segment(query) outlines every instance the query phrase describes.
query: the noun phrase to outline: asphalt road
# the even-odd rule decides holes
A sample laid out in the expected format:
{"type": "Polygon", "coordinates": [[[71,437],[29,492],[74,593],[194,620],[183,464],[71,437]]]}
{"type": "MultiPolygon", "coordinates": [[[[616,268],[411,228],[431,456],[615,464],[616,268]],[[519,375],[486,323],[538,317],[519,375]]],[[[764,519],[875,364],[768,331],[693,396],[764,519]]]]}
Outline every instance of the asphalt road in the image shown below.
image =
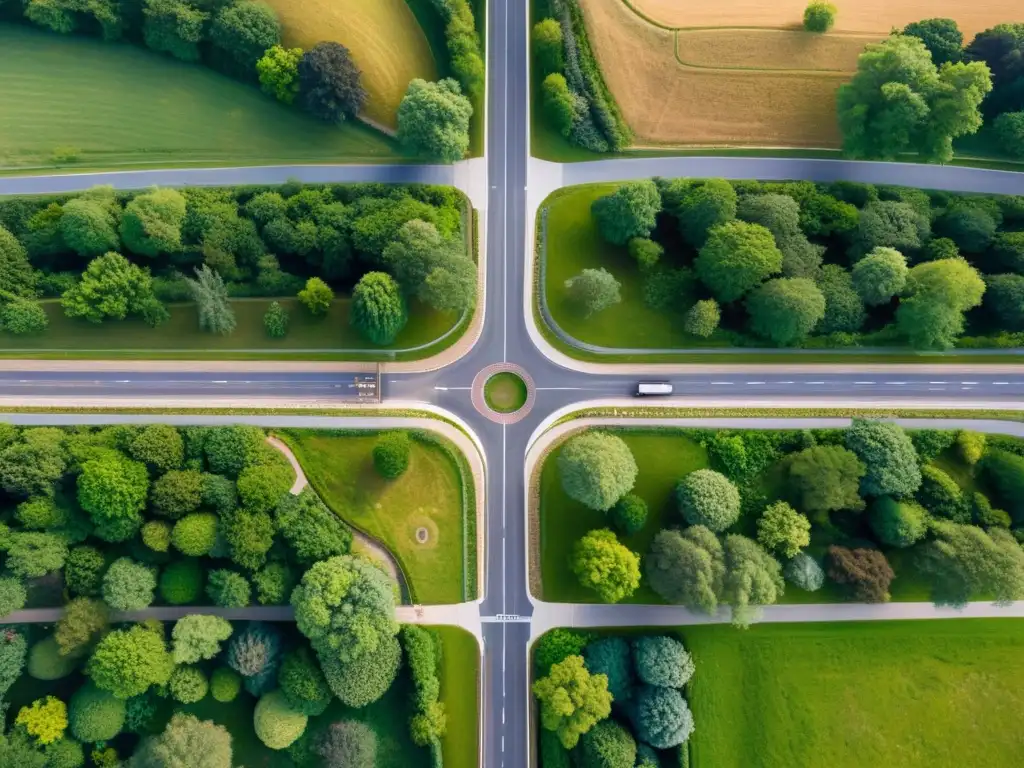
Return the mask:
{"type": "MultiPolygon", "coordinates": [[[[532,247],[526,228],[529,157],[527,47],[529,21],[527,0],[490,3],[488,31],[486,302],[483,332],[472,350],[457,362],[431,374],[387,375],[381,386],[384,400],[420,401],[446,408],[464,420],[481,440],[488,460],[485,595],[479,607],[485,646],[483,673],[483,765],[487,768],[522,768],[528,764],[528,643],[534,606],[528,594],[524,464],[529,437],[548,415],[575,402],[632,395],[638,377],[630,374],[596,375],[565,369],[550,361],[533,345],[524,318],[527,248],[532,247]],[[514,426],[499,426],[474,411],[468,389],[477,371],[496,362],[513,362],[527,369],[539,387],[532,413],[514,426]]],[[[669,377],[683,403],[710,397],[735,403],[801,401],[823,397],[857,406],[874,403],[1019,403],[1024,395],[1024,366],[988,375],[984,366],[969,374],[885,373],[863,367],[845,372],[744,373],[740,370],[669,377]]],[[[84,361],[80,371],[36,372],[28,362],[24,371],[0,373],[0,397],[9,402],[24,398],[102,398],[112,405],[145,405],[148,398],[171,397],[209,406],[224,398],[279,399],[309,402],[350,402],[356,373],[124,373],[94,370],[84,361]]],[[[773,179],[854,180],[960,190],[1024,194],[1024,175],[957,167],[769,158],[690,157],[606,161],[567,165],[558,171],[562,183],[683,175],[773,179]]],[[[352,181],[453,183],[456,172],[448,166],[322,166],[165,170],[0,179],[0,194],[65,192],[101,183],[120,187],[281,183],[291,177],[311,182],[352,181]]],[[[674,608],[663,608],[632,616],[606,606],[598,616],[609,621],[679,621],[674,608]]]]}

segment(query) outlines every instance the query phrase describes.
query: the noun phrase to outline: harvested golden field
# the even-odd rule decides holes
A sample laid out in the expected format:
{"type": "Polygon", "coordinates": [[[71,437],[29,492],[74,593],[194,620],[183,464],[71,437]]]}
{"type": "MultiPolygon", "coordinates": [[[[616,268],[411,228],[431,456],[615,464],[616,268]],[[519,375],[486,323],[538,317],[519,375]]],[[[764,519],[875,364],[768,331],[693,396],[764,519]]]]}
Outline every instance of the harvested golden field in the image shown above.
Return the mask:
{"type": "MultiPolygon", "coordinates": [[[[877,32],[885,35],[894,27],[901,28],[911,22],[929,18],[942,17],[956,20],[968,41],[978,32],[1003,22],[1020,21],[1023,13],[1021,0],[987,0],[966,4],[958,0],[839,0],[835,31],[877,32]]],[[[800,27],[807,0],[645,0],[629,0],[639,12],[661,24],[671,27],[735,27],[742,26],[765,27],[800,27]]]]}
{"type": "Polygon", "coordinates": [[[696,67],[786,71],[828,71],[851,72],[856,69],[857,58],[867,44],[882,39],[882,35],[812,35],[804,32],[772,29],[717,29],[713,30],[677,30],[676,58],[683,64],[696,67]]]}
{"type": "MultiPolygon", "coordinates": [[[[667,144],[832,147],[840,144],[835,115],[835,90],[849,75],[835,72],[807,73],[694,68],[681,65],[675,58],[675,32],[648,24],[619,0],[580,0],[589,38],[611,92],[635,134],[637,145],[667,144]]],[[[685,35],[680,37],[680,56],[686,58],[681,46],[685,35]]]]}
{"type": "Polygon", "coordinates": [[[267,0],[279,15],[284,31],[285,45],[308,48],[321,41],[335,41],[346,45],[363,74],[363,84],[369,96],[364,113],[366,117],[389,128],[397,126],[397,109],[410,81],[415,78],[437,80],[437,68],[426,37],[405,0],[267,0]]]}

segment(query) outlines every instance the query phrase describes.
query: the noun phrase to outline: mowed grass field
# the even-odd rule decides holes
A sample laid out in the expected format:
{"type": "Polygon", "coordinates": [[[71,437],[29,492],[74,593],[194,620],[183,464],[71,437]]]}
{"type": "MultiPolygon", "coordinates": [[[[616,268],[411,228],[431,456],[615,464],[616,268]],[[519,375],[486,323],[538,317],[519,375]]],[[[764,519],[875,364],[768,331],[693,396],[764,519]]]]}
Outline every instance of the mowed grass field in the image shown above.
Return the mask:
{"type": "MultiPolygon", "coordinates": [[[[637,482],[632,492],[647,502],[649,512],[646,525],[634,535],[618,537],[629,549],[641,555],[646,554],[655,535],[664,528],[682,525],[675,494],[677,483],[688,473],[711,466],[707,452],[686,429],[608,429],[628,445],[638,465],[637,482]]],[[[563,490],[557,463],[558,447],[547,456],[540,473],[539,530],[541,599],[553,602],[593,603],[601,602],[594,591],[582,587],[570,567],[569,559],[575,542],[592,529],[610,527],[608,515],[591,509],[569,497],[563,490]]],[[[890,550],[885,553],[896,575],[890,589],[893,602],[929,601],[929,586],[917,568],[913,550],[890,550]]],[[[781,603],[826,603],[842,601],[844,596],[832,581],[827,580],[823,588],[812,593],[787,585],[781,603]]],[[[777,463],[754,480],[767,503],[787,497],[787,476],[777,463]]],[[[953,477],[965,491],[976,490],[975,478],[954,452],[948,451],[940,456],[936,463],[953,477]]],[[[808,551],[819,559],[836,539],[819,527],[814,527],[808,551]]],[[[641,604],[660,604],[664,602],[642,578],[640,588],[624,603],[641,604]]],[[[755,514],[743,516],[730,531],[755,538],[758,509],[755,514]]]]}
{"type": "Polygon", "coordinates": [[[275,102],[256,89],[199,65],[190,65],[129,44],[110,44],[92,39],[59,35],[26,27],[0,24],[0,171],[54,165],[52,156],[56,147],[74,147],[79,161],[67,167],[176,166],[231,164],[252,165],[321,162],[405,162],[395,141],[359,123],[333,127],[275,102]]]}
{"type": "MultiPolygon", "coordinates": [[[[50,323],[48,330],[38,335],[21,336],[0,332],[0,353],[22,351],[46,351],[76,353],[105,350],[136,353],[137,357],[145,357],[147,352],[182,350],[214,354],[228,350],[276,352],[311,350],[326,352],[334,350],[359,350],[386,359],[389,350],[407,349],[430,343],[440,338],[459,323],[459,317],[452,313],[438,312],[417,302],[412,308],[409,322],[390,347],[379,347],[369,342],[352,327],[349,320],[351,300],[347,297],[337,297],[324,317],[313,317],[294,297],[276,299],[289,313],[288,334],[280,340],[267,337],[262,318],[273,299],[236,299],[231,302],[237,321],[235,332],[225,336],[207,333],[199,329],[195,306],[191,303],[168,305],[170,320],[154,330],[139,319],[113,320],[98,324],[66,317],[58,299],[42,302],[50,323]]],[[[454,334],[446,340],[458,337],[454,334]]]]}
{"type": "Polygon", "coordinates": [[[475,566],[475,552],[466,552],[465,538],[475,550],[475,538],[465,536],[465,515],[474,513],[463,508],[462,482],[466,482],[454,460],[440,447],[413,439],[409,468],[397,480],[383,479],[373,466],[372,451],[377,439],[376,434],[356,433],[343,434],[303,430],[294,432],[286,431],[281,435],[295,453],[309,481],[328,506],[345,520],[383,544],[398,560],[409,582],[414,602],[424,604],[457,603],[469,598],[463,596],[464,571],[475,566]],[[419,543],[416,535],[419,528],[425,528],[428,534],[426,543],[419,543]]]}
{"type": "Polygon", "coordinates": [[[362,82],[369,96],[364,112],[366,117],[391,129],[397,128],[397,110],[411,79],[420,78],[432,81],[438,79],[438,67],[427,38],[406,0],[267,0],[277,12],[284,28],[284,44],[308,49],[320,41],[336,41],[346,46],[362,72],[362,82]]]}
{"type": "Polygon", "coordinates": [[[1024,671],[1024,619],[954,619],[921,621],[762,625],[741,632],[727,626],[695,626],[678,628],[698,669],[687,691],[696,727],[690,743],[693,768],[790,768],[794,766],[845,768],[880,766],[907,768],[1005,768],[1021,764],[1024,734],[1018,722],[1024,702],[1024,689],[1018,683],[1024,671]]]}
{"type": "Polygon", "coordinates": [[[840,3],[835,30],[824,36],[800,30],[805,0],[726,0],[720,3],[683,3],[673,0],[580,0],[589,37],[607,83],[634,135],[637,147],[680,146],[836,148],[840,143],[835,104],[835,90],[848,80],[865,45],[884,38],[894,26],[900,28],[912,21],[939,16],[956,19],[968,41],[979,31],[1019,17],[1021,4],[1016,0],[995,0],[970,6],[949,0],[863,1],[840,3]]]}

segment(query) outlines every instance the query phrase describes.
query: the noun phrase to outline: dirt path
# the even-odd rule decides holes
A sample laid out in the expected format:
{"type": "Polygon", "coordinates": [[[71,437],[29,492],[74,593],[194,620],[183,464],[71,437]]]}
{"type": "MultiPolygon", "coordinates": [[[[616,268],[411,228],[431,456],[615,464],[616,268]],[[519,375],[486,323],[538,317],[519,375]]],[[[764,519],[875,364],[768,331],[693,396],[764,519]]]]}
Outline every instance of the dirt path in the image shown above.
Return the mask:
{"type": "MultiPolygon", "coordinates": [[[[408,588],[394,558],[388,550],[374,539],[352,527],[354,540],[358,545],[358,550],[383,565],[391,576],[401,587],[403,596],[408,595],[408,588]]],[[[296,474],[296,478],[290,490],[291,495],[297,495],[309,484],[298,460],[287,445],[273,436],[268,436],[267,443],[283,454],[288,460],[296,474]]]]}

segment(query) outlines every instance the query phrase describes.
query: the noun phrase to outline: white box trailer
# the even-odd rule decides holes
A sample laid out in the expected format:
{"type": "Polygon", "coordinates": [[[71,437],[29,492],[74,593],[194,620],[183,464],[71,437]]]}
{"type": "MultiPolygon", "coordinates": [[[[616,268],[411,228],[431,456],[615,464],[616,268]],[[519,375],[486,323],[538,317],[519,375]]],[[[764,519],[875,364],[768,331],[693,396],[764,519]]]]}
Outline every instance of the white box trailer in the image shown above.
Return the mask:
{"type": "Polygon", "coordinates": [[[673,387],[671,383],[667,382],[639,382],[637,386],[636,396],[666,396],[673,394],[673,387]]]}

